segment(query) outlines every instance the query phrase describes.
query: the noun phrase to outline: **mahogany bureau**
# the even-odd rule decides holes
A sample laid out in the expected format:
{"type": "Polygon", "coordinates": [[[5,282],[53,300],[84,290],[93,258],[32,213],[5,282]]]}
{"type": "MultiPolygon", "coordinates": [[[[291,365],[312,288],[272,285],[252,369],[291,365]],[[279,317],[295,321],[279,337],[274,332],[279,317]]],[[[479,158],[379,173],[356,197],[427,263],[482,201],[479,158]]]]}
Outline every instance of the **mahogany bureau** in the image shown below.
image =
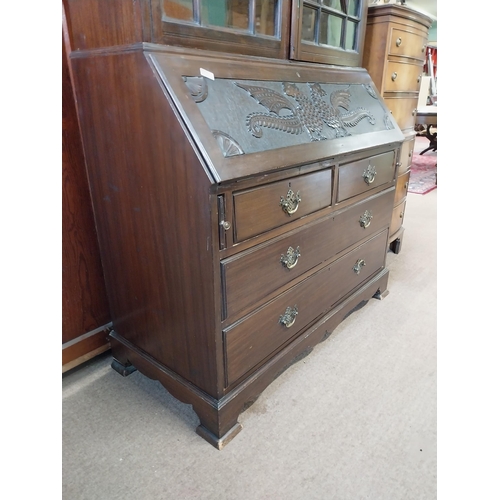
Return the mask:
{"type": "Polygon", "coordinates": [[[402,134],[365,70],[251,57],[241,57],[144,43],[100,54],[81,51],[72,56],[87,165],[107,288],[113,317],[113,330],[110,337],[115,369],[125,376],[135,369],[160,382],[175,398],[192,405],[201,422],[196,432],[220,449],[242,429],[237,417],[293,360],[327,337],[352,310],[372,297],[382,298],[387,293],[388,271],[385,266],[402,134]]]}

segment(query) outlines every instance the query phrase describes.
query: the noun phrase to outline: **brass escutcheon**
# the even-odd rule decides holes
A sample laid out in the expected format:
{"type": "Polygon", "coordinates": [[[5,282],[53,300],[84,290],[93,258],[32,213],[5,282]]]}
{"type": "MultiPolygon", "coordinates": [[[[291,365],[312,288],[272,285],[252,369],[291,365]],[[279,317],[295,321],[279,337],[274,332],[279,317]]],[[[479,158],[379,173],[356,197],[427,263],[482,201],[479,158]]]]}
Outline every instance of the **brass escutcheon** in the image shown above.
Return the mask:
{"type": "Polygon", "coordinates": [[[294,251],[293,247],[289,247],[286,254],[282,254],[280,260],[284,267],[291,269],[297,265],[298,259],[300,256],[300,250],[298,246],[294,251]]]}
{"type": "Polygon", "coordinates": [[[373,218],[373,217],[372,213],[368,210],[366,210],[360,217],[359,221],[360,225],[362,228],[366,228],[370,225],[373,218]]]}
{"type": "Polygon", "coordinates": [[[280,198],[280,205],[285,213],[289,215],[293,214],[297,211],[301,198],[298,190],[296,195],[291,189],[289,189],[285,199],[282,195],[280,198]]]}
{"type": "Polygon", "coordinates": [[[291,307],[287,307],[285,311],[284,315],[280,316],[279,321],[279,323],[283,325],[287,328],[289,328],[294,324],[296,317],[298,314],[298,310],[296,304],[293,308],[291,307]]]}
{"type": "Polygon", "coordinates": [[[356,274],[360,274],[361,269],[366,265],[365,261],[362,259],[358,259],[356,263],[353,268],[353,269],[356,274]]]}
{"type": "Polygon", "coordinates": [[[366,170],[364,171],[363,176],[364,181],[368,184],[371,184],[375,179],[375,177],[377,173],[375,168],[376,167],[369,164],[366,170]]]}

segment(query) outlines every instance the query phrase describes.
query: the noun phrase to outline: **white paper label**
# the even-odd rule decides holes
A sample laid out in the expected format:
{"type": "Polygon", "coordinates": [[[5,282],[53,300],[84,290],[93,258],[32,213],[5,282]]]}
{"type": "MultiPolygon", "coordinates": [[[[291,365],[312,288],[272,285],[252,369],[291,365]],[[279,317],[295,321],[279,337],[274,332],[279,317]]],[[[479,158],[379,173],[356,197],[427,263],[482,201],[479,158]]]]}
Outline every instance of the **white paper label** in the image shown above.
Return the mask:
{"type": "Polygon", "coordinates": [[[212,80],[216,79],[215,78],[213,73],[209,71],[204,69],[205,68],[200,68],[200,74],[203,76],[212,80]]]}

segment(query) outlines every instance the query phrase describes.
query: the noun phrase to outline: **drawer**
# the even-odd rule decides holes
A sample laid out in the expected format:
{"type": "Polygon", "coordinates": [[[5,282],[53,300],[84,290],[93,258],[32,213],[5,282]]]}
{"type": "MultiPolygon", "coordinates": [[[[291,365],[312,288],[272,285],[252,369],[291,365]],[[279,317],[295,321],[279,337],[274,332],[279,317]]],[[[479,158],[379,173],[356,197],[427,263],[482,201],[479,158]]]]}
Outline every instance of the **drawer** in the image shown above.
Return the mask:
{"type": "Polygon", "coordinates": [[[410,172],[409,169],[406,173],[399,176],[396,183],[396,189],[394,201],[394,206],[399,205],[403,201],[407,194],[408,185],[410,176],[410,172]]]}
{"type": "Polygon", "coordinates": [[[384,80],[384,92],[400,92],[419,91],[423,69],[421,65],[397,62],[389,62],[387,64],[387,71],[384,80]]]}
{"type": "Polygon", "coordinates": [[[390,55],[412,57],[423,61],[425,58],[425,50],[427,43],[427,39],[421,35],[400,29],[392,28],[391,31],[388,54],[390,55]]]}
{"type": "Polygon", "coordinates": [[[225,307],[225,317],[232,318],[239,312],[249,307],[316,266],[329,259],[358,241],[378,232],[389,225],[394,203],[394,190],[389,190],[362,202],[335,216],[302,228],[283,238],[276,239],[257,248],[243,252],[226,260],[221,263],[223,286],[223,303],[225,307]]]}
{"type": "Polygon", "coordinates": [[[398,231],[401,227],[403,223],[405,207],[406,205],[406,201],[404,201],[398,205],[394,207],[392,215],[391,223],[390,228],[390,234],[391,236],[398,231]]]}
{"type": "Polygon", "coordinates": [[[243,191],[234,193],[234,215],[235,241],[241,241],[278,227],[329,206],[332,204],[332,169],[327,169],[321,171],[292,178],[243,191]]]}
{"type": "Polygon", "coordinates": [[[398,125],[402,131],[407,130],[414,130],[418,100],[418,96],[402,98],[398,97],[393,97],[383,94],[384,101],[391,112],[398,125]]]}
{"type": "Polygon", "coordinates": [[[399,166],[397,174],[400,175],[406,172],[411,165],[415,141],[415,135],[412,135],[410,139],[406,139],[403,143],[401,147],[401,151],[399,160],[400,166],[399,166]]]}
{"type": "Polygon", "coordinates": [[[356,248],[310,277],[280,295],[275,299],[223,332],[226,358],[227,385],[231,385],[270,355],[302,330],[318,319],[345,295],[362,283],[384,266],[387,249],[387,231],[383,231],[364,244],[356,248]]]}
{"type": "Polygon", "coordinates": [[[394,159],[395,155],[394,150],[386,153],[343,165],[339,166],[338,196],[337,201],[340,202],[352,197],[366,192],[374,188],[387,183],[391,183],[394,178],[394,170],[395,166],[394,159]]]}

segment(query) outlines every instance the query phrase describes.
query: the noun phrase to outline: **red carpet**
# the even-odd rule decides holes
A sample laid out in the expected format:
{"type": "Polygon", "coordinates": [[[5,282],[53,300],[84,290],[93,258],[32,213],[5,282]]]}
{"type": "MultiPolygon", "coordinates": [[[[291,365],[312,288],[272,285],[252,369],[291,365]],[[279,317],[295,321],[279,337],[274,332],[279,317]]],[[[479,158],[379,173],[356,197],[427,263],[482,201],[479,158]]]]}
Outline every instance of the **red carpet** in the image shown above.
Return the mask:
{"type": "Polygon", "coordinates": [[[417,151],[413,155],[409,182],[408,193],[425,194],[431,191],[437,187],[436,181],[437,177],[437,154],[431,152],[420,155],[417,151]]]}

